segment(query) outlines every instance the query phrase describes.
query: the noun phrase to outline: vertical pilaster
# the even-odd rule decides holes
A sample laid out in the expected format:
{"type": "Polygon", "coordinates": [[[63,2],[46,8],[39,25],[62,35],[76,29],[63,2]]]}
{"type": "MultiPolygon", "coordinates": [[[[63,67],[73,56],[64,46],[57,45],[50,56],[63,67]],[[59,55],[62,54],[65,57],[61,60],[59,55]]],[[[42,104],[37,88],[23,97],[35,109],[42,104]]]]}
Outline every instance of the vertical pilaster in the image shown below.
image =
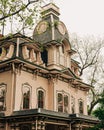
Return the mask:
{"type": "Polygon", "coordinates": [[[47,84],[49,84],[48,91],[48,97],[49,95],[48,100],[48,108],[49,110],[53,110],[54,108],[54,84],[52,79],[49,79],[49,83],[47,84]]]}

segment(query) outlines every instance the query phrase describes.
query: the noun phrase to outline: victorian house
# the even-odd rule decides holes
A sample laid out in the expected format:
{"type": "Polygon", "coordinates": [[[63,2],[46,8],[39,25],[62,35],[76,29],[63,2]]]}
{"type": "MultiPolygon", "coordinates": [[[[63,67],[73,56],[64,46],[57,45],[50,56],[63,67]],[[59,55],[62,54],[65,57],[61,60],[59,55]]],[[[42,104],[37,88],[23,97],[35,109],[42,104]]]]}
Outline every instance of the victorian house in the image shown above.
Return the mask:
{"type": "Polygon", "coordinates": [[[87,115],[87,94],[91,86],[83,82],[79,76],[79,63],[70,57],[76,52],[71,48],[67,29],[65,25],[59,18],[60,13],[58,7],[52,3],[50,3],[43,7],[42,15],[42,19],[37,25],[34,30],[33,34],[33,38],[28,37],[18,33],[10,37],[5,38],[1,37],[0,42],[0,130],[84,130],[97,124],[98,123],[97,119],[87,115]]]}

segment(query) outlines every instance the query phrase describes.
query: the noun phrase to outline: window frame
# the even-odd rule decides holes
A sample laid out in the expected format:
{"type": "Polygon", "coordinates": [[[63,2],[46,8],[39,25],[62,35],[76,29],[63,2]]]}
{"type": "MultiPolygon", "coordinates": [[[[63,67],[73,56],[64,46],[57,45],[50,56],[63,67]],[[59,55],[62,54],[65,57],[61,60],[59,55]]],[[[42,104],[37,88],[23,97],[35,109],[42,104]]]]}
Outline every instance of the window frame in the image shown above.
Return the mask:
{"type": "Polygon", "coordinates": [[[74,96],[71,96],[71,112],[73,114],[75,113],[75,97],[74,96]],[[74,109],[73,108],[74,108],[74,109]],[[72,110],[73,109],[73,110],[72,110]],[[73,111],[74,110],[74,111],[73,111]]]}
{"type": "Polygon", "coordinates": [[[32,108],[31,107],[31,94],[32,90],[31,92],[32,87],[27,83],[23,83],[25,84],[22,84],[22,108],[23,110],[28,109],[32,108]],[[29,90],[29,103],[28,108],[24,107],[24,88],[28,88],[29,90]]]}
{"type": "Polygon", "coordinates": [[[56,105],[58,113],[59,112],[68,113],[69,113],[69,109],[70,101],[70,97],[69,93],[68,93],[63,90],[61,91],[57,91],[56,94],[56,99],[57,97],[56,101],[57,99],[56,103],[58,103],[56,105]],[[58,98],[58,94],[62,94],[62,111],[59,111],[58,106],[59,108],[58,98]],[[64,100],[65,96],[69,97],[68,98],[68,100],[67,111],[65,112],[65,98],[64,100]]]}
{"type": "Polygon", "coordinates": [[[45,107],[45,98],[46,92],[42,87],[38,87],[40,88],[37,88],[37,108],[41,108],[44,109],[45,107]],[[43,107],[39,107],[38,102],[38,92],[41,91],[43,92],[43,107]]]}
{"type": "Polygon", "coordinates": [[[79,110],[79,114],[84,114],[84,103],[83,99],[78,99],[78,104],[79,110]],[[80,101],[82,104],[82,108],[81,109],[83,110],[80,110],[80,101]],[[82,112],[81,113],[81,111],[82,111],[82,112]]]}
{"type": "MultiPolygon", "coordinates": [[[[2,110],[0,107],[0,111],[5,111],[6,109],[6,98],[7,88],[7,84],[3,83],[0,84],[0,89],[4,87],[5,89],[5,95],[3,95],[4,97],[3,96],[4,100],[3,98],[3,103],[2,110]]],[[[1,99],[2,100],[2,96],[1,99]]],[[[0,102],[2,103],[2,101],[0,102]]]]}

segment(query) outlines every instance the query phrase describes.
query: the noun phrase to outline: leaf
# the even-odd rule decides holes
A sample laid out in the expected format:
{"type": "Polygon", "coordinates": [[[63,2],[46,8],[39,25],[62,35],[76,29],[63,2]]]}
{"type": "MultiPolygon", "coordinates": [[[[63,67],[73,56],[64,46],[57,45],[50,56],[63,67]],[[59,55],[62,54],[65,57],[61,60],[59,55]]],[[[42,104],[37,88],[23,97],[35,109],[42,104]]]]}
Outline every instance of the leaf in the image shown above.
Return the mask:
{"type": "Polygon", "coordinates": [[[32,16],[29,16],[25,21],[26,24],[31,25],[33,22],[32,16]]]}

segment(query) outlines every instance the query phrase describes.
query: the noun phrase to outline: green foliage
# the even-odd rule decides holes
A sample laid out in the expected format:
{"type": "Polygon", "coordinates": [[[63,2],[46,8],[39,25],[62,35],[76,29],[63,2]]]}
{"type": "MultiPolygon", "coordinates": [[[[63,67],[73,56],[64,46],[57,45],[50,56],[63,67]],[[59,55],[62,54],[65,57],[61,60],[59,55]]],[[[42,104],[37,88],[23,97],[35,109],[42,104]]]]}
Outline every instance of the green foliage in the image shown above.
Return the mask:
{"type": "Polygon", "coordinates": [[[30,16],[26,18],[25,23],[26,21],[26,25],[32,25],[33,21],[33,19],[31,15],[30,16]]]}
{"type": "Polygon", "coordinates": [[[104,129],[104,92],[103,92],[99,101],[99,105],[97,109],[93,112],[94,115],[99,118],[100,122],[100,123],[93,128],[91,128],[91,130],[95,130],[104,129]]]}
{"type": "Polygon", "coordinates": [[[0,29],[3,35],[6,26],[8,26],[8,23],[10,27],[11,25],[11,32],[10,32],[11,34],[13,30],[14,31],[14,25],[15,27],[16,30],[16,26],[18,31],[19,28],[19,32],[20,31],[28,27],[33,26],[34,21],[38,18],[37,17],[39,18],[39,13],[40,15],[39,11],[40,11],[41,0],[35,0],[31,2],[31,0],[0,0],[0,29]],[[18,24],[16,25],[13,24],[18,24]],[[18,25],[18,28],[17,26],[18,25]]]}

